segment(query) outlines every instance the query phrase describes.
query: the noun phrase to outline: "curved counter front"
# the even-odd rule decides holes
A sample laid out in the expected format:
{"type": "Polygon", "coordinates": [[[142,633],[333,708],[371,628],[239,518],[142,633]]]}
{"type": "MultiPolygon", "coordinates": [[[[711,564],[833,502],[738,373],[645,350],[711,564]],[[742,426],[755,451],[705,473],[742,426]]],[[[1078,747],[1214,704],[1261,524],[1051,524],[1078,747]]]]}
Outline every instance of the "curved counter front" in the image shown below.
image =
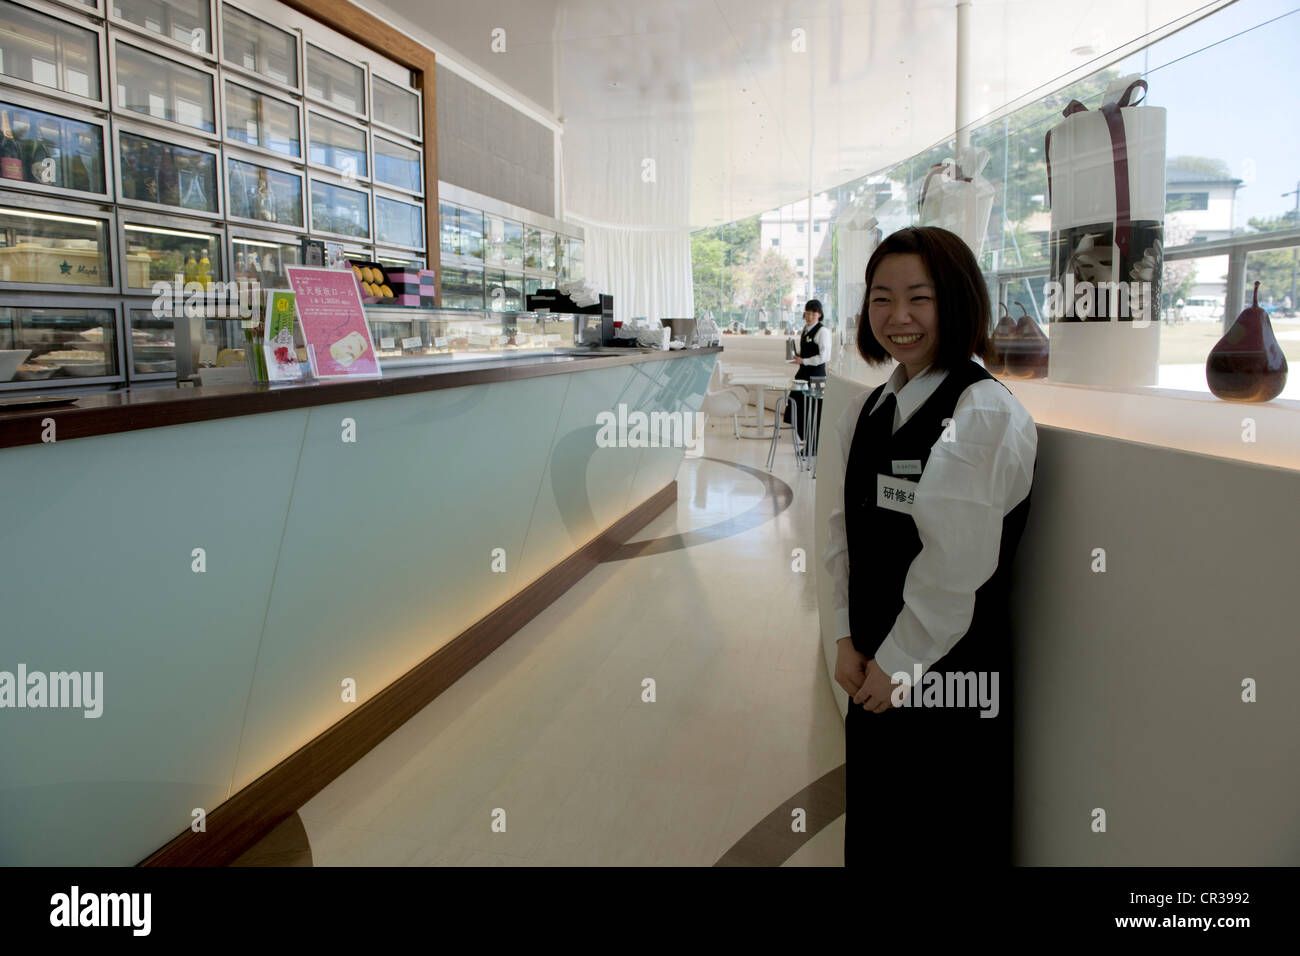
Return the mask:
{"type": "Polygon", "coordinates": [[[695,421],[719,349],[505,360],[353,383],[273,390],[245,387],[83,395],[79,408],[0,413],[0,608],[0,768],[0,865],[127,865],[139,862],[290,756],[647,503],[668,502],[684,447],[600,440],[599,413],[676,413],[695,421]]]}

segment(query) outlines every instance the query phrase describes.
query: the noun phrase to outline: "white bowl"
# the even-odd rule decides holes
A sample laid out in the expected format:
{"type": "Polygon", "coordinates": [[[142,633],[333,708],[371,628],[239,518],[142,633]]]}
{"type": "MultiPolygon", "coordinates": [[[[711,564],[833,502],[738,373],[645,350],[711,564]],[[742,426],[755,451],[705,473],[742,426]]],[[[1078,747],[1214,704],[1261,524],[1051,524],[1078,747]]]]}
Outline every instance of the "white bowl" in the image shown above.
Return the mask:
{"type": "Polygon", "coordinates": [[[12,380],[18,368],[27,358],[31,354],[30,350],[0,350],[0,382],[8,382],[12,380]]]}

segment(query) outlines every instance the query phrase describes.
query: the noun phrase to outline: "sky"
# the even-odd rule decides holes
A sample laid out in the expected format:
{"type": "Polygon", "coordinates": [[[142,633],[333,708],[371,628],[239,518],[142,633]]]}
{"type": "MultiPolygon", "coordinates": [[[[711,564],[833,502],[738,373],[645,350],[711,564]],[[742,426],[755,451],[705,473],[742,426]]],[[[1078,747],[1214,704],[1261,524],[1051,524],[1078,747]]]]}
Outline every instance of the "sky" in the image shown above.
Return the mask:
{"type": "Polygon", "coordinates": [[[1281,194],[1296,189],[1300,178],[1300,7],[1295,0],[1242,0],[1123,62],[1123,70],[1146,72],[1149,88],[1147,103],[1167,108],[1167,156],[1196,155],[1224,159],[1235,176],[1246,181],[1237,194],[1237,227],[1244,227],[1251,216],[1274,216],[1294,207],[1296,197],[1281,194]],[[1246,31],[1232,40],[1223,38],[1246,31]]]}

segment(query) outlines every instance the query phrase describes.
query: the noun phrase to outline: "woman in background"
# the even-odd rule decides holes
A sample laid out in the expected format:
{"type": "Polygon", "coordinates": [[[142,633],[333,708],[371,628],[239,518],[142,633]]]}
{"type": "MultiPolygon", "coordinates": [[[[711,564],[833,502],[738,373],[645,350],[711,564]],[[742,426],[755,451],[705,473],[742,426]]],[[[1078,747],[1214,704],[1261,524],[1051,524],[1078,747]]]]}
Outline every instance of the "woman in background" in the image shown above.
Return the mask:
{"type": "MultiPolygon", "coordinates": [[[[794,362],[799,366],[794,377],[796,381],[824,382],[826,377],[826,364],[830,358],[832,342],[831,331],[821,322],[824,315],[822,305],[818,299],[809,299],[805,306],[804,315],[805,327],[800,333],[794,362]]],[[[788,424],[793,423],[796,435],[802,440],[805,394],[794,390],[791,394],[791,403],[786,406],[783,420],[788,424]]],[[[819,431],[820,420],[814,423],[819,431]]]]}

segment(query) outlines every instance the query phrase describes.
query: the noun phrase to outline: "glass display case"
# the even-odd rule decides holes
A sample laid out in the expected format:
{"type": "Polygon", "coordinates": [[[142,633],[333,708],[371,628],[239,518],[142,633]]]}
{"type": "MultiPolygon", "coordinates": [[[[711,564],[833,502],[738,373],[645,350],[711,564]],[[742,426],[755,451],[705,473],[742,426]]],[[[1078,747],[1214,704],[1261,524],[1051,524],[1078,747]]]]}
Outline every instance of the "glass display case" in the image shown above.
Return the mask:
{"type": "Polygon", "coordinates": [[[585,278],[584,251],[585,244],[583,239],[567,238],[567,256],[565,264],[566,268],[564,278],[576,280],[585,278]]]}
{"type": "Polygon", "coordinates": [[[372,122],[386,126],[415,140],[421,139],[420,97],[414,90],[399,86],[381,77],[372,75],[372,122]]]}
{"type": "Polygon", "coordinates": [[[64,290],[71,288],[111,289],[116,287],[109,250],[111,240],[108,215],[87,210],[84,214],[72,204],[56,205],[51,203],[48,207],[68,212],[40,211],[0,206],[0,287],[37,288],[64,290]]]}
{"type": "Polygon", "coordinates": [[[352,238],[369,239],[370,233],[369,197],[365,192],[331,184],[312,177],[311,182],[311,228],[313,232],[323,232],[352,238]]]}
{"type": "Polygon", "coordinates": [[[556,232],[530,226],[526,228],[525,245],[525,268],[552,273],[556,272],[556,232]]]}
{"type": "Polygon", "coordinates": [[[284,270],[286,266],[301,264],[301,247],[299,243],[277,240],[271,233],[256,237],[232,235],[230,242],[231,248],[232,276],[236,281],[243,280],[256,283],[264,288],[288,288],[288,277],[284,270]]]}
{"type": "Polygon", "coordinates": [[[19,300],[13,304],[0,307],[0,350],[26,353],[9,382],[0,383],[0,390],[28,387],[44,387],[57,384],[93,384],[122,379],[117,330],[117,308],[110,303],[80,303],[74,306],[47,306],[31,300],[19,300]]]}
{"type": "Polygon", "coordinates": [[[520,312],[525,308],[523,274],[513,274],[500,269],[489,269],[485,270],[486,305],[489,310],[497,312],[520,312]]]}
{"type": "Polygon", "coordinates": [[[452,204],[442,204],[443,223],[441,233],[444,252],[479,260],[484,259],[484,214],[478,210],[452,204]],[[450,220],[453,224],[449,233],[447,224],[450,220]]]}
{"type": "Polygon", "coordinates": [[[127,315],[128,339],[128,361],[132,378],[175,378],[177,370],[174,318],[155,316],[151,307],[128,307],[127,315]]]}
{"type": "Polygon", "coordinates": [[[375,241],[389,245],[409,247],[413,249],[424,248],[424,223],[422,206],[377,195],[375,195],[375,241]]]}
{"type": "Polygon", "coordinates": [[[226,140],[277,153],[296,160],[302,158],[300,113],[298,107],[289,101],[268,95],[226,79],[224,105],[225,136],[226,140]]]}
{"type": "Polygon", "coordinates": [[[408,253],[397,251],[381,251],[375,253],[374,260],[387,270],[415,272],[426,268],[426,260],[421,257],[413,257],[408,253]]]}
{"type": "Polygon", "coordinates": [[[374,178],[377,183],[418,194],[423,194],[422,167],[422,153],[418,150],[399,144],[380,136],[372,136],[375,168],[374,178]]]}
{"type": "Polygon", "coordinates": [[[294,34],[280,29],[227,3],[222,3],[222,57],[224,62],[295,90],[299,89],[298,52],[298,39],[294,34]]]}
{"type": "Polygon", "coordinates": [[[367,139],[365,130],[355,125],[346,125],[312,110],[309,114],[309,162],[314,165],[327,167],[341,173],[345,179],[369,178],[369,169],[367,157],[367,139]]]}
{"type": "Polygon", "coordinates": [[[121,201],[163,206],[216,215],[220,210],[217,168],[217,154],[215,149],[191,147],[155,139],[118,128],[118,193],[121,201]]]}
{"type": "Polygon", "coordinates": [[[215,133],[215,73],[196,66],[187,66],[167,57],[119,40],[114,42],[115,109],[138,114],[159,121],[208,133],[215,133]]]}
{"type": "Polygon", "coordinates": [[[125,269],[124,289],[128,291],[150,291],[156,282],[174,283],[178,275],[183,283],[198,282],[206,287],[224,279],[223,256],[223,238],[220,230],[184,230],[176,220],[168,219],[166,225],[143,222],[126,222],[122,223],[125,269]]]}
{"type": "Polygon", "coordinates": [[[24,106],[17,99],[0,99],[0,185],[9,186],[24,183],[47,189],[66,190],[103,196],[107,194],[103,163],[105,123],[67,117],[24,106]]]}
{"type": "Polygon", "coordinates": [[[180,44],[192,52],[208,55],[213,53],[212,38],[212,9],[208,0],[108,0],[112,18],[171,42],[180,44]]]}
{"type": "Polygon", "coordinates": [[[484,309],[483,269],[479,268],[469,268],[459,267],[444,261],[441,270],[441,290],[443,307],[454,309],[484,309]]]}
{"type": "Polygon", "coordinates": [[[303,187],[303,174],[253,163],[228,154],[226,162],[230,217],[263,222],[296,229],[304,228],[303,187]]]}
{"type": "Polygon", "coordinates": [[[571,347],[573,343],[573,317],[514,311],[442,308],[405,308],[366,306],[378,358],[383,366],[392,367],[427,364],[441,360],[487,356],[496,353],[571,347]]]}
{"type": "Polygon", "coordinates": [[[349,62],[308,42],[306,46],[306,96],[329,104],[338,109],[363,117],[367,116],[365,89],[365,71],[363,67],[349,62]]]}
{"type": "Polygon", "coordinates": [[[5,0],[0,0],[0,75],[20,85],[68,94],[98,103],[103,103],[100,36],[96,32],[5,0]]]}
{"type": "Polygon", "coordinates": [[[485,254],[487,261],[501,264],[509,268],[522,269],[524,261],[524,230],[521,222],[490,214],[485,214],[485,254]]]}

